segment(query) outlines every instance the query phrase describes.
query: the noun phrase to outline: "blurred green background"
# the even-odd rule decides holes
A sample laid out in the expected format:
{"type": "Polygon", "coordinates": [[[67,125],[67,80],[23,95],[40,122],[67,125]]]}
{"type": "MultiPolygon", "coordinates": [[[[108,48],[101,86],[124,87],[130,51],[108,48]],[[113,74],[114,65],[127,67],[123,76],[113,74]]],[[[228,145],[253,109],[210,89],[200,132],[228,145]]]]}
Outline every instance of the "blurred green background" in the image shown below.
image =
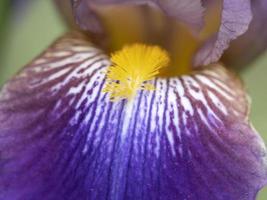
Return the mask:
{"type": "MultiPolygon", "coordinates": [[[[1,0],[0,3],[0,86],[11,76],[23,66],[48,46],[51,42],[65,31],[65,28],[58,15],[51,1],[32,1],[33,3],[28,7],[24,6],[16,15],[9,16],[8,20],[4,20],[8,15],[9,1],[1,0]]],[[[245,71],[241,75],[247,86],[249,92],[252,98],[252,104],[251,119],[256,128],[261,133],[267,144],[267,65],[267,52],[258,59],[245,71]]],[[[257,200],[267,200],[267,188],[261,192],[257,200]]]]}

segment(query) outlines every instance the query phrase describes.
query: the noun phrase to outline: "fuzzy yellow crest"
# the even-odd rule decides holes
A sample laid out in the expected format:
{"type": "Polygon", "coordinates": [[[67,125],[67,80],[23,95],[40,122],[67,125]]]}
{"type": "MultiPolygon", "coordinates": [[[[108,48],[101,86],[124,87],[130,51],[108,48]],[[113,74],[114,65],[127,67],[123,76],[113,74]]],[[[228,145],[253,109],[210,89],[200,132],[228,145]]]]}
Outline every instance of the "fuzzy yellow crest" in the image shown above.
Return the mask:
{"type": "Polygon", "coordinates": [[[118,51],[111,55],[111,60],[112,64],[109,68],[107,72],[107,77],[106,84],[103,91],[109,93],[111,101],[122,99],[128,99],[133,98],[136,94],[138,90],[154,90],[153,85],[147,82],[151,80],[158,74],[160,69],[167,66],[170,60],[167,52],[159,47],[157,46],[151,46],[143,44],[135,44],[123,47],[122,50],[118,51]]]}

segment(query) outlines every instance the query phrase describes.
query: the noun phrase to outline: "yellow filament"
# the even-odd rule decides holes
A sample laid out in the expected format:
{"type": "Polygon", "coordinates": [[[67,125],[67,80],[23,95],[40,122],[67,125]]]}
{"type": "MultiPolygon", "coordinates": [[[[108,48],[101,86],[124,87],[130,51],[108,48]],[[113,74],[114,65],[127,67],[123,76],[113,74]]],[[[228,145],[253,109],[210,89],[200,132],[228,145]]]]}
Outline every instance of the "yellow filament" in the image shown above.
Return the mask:
{"type": "Polygon", "coordinates": [[[132,45],[123,47],[122,50],[118,51],[111,55],[111,60],[112,64],[109,68],[107,73],[107,77],[106,84],[103,91],[109,93],[110,97],[112,101],[123,99],[129,99],[133,98],[136,94],[138,90],[154,90],[153,85],[146,82],[151,80],[158,74],[160,69],[167,66],[170,60],[167,52],[159,47],[157,46],[150,46],[142,44],[134,44],[132,45]]]}

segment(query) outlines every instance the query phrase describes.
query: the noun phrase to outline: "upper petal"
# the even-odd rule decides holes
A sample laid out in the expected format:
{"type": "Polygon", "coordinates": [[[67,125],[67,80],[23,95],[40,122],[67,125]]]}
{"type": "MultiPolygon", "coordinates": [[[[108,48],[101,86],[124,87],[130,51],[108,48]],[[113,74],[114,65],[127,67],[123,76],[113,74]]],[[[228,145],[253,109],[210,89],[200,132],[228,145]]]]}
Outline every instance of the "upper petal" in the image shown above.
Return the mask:
{"type": "Polygon", "coordinates": [[[154,0],[159,6],[167,15],[175,18],[184,22],[194,28],[200,29],[203,25],[203,20],[204,8],[203,8],[201,0],[154,0]]]}
{"type": "Polygon", "coordinates": [[[200,70],[190,75],[163,79],[158,77],[153,83],[156,88],[155,92],[141,91],[130,105],[124,101],[112,103],[102,89],[105,82],[105,72],[110,63],[106,55],[80,35],[72,34],[59,40],[37,59],[32,62],[8,83],[4,87],[0,94],[0,199],[11,200],[17,199],[38,200],[114,199],[118,200],[127,199],[203,200],[254,200],[257,192],[267,181],[266,149],[260,137],[248,122],[249,105],[242,85],[238,79],[220,65],[200,70]]]}
{"type": "Polygon", "coordinates": [[[76,22],[75,22],[72,11],[71,1],[67,0],[54,0],[54,2],[59,11],[61,15],[64,19],[67,24],[73,27],[77,26],[76,25],[76,22]]]}
{"type": "Polygon", "coordinates": [[[198,29],[202,27],[203,21],[203,13],[204,9],[202,6],[201,0],[153,0],[100,0],[102,1],[96,0],[72,0],[73,9],[76,20],[82,29],[91,31],[92,32],[98,32],[98,33],[102,31],[101,21],[95,11],[93,6],[100,5],[125,4],[145,4],[157,6],[165,13],[169,16],[173,17],[186,23],[192,27],[198,29]]]}
{"type": "Polygon", "coordinates": [[[194,60],[194,65],[198,66],[203,65],[207,65],[214,62],[218,61],[221,57],[223,53],[229,46],[230,42],[246,32],[252,19],[251,0],[223,0],[223,5],[221,19],[221,24],[218,33],[205,42],[203,46],[197,53],[194,60]]]}
{"type": "Polygon", "coordinates": [[[267,21],[267,0],[254,0],[250,3],[252,4],[253,20],[247,32],[236,40],[231,43],[230,48],[226,51],[225,55],[222,60],[230,66],[240,67],[241,68],[245,66],[252,61],[263,52],[267,49],[267,31],[266,27],[267,21]]]}

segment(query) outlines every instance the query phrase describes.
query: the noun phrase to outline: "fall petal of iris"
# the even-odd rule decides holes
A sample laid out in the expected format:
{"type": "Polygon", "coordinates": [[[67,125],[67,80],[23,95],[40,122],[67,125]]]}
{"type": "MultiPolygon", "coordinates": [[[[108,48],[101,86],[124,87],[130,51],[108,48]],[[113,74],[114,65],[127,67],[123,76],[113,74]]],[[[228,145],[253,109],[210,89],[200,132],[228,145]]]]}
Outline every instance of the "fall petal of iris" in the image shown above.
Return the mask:
{"type": "Polygon", "coordinates": [[[105,81],[105,73],[110,63],[106,55],[80,35],[73,33],[60,39],[4,86],[0,94],[0,199],[11,200],[18,199],[37,200],[63,200],[108,199],[121,200],[125,199],[204,200],[254,200],[257,192],[267,181],[267,171],[266,150],[261,138],[248,122],[249,103],[242,84],[235,76],[219,65],[200,70],[190,75],[170,78],[157,78],[153,81],[156,91],[140,91],[129,108],[124,101],[110,102],[108,95],[102,92],[105,81]]]}

